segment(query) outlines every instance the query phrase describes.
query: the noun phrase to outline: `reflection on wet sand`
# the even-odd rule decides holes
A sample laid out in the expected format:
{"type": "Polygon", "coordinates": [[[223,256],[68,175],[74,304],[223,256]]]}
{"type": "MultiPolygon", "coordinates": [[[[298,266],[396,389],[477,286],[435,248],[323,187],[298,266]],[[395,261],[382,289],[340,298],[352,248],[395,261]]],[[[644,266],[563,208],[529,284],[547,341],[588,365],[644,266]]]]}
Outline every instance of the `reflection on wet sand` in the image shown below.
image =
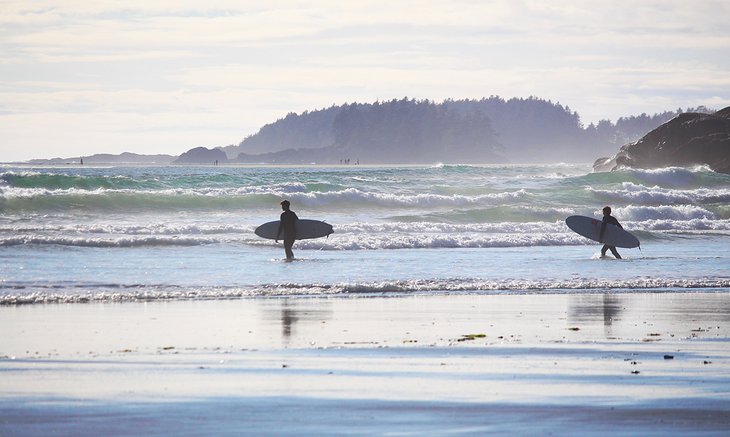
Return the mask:
{"type": "Polygon", "coordinates": [[[314,326],[332,317],[331,304],[325,301],[313,301],[309,299],[294,299],[286,298],[277,301],[278,308],[267,309],[265,317],[268,321],[280,323],[282,339],[285,344],[289,344],[290,340],[296,336],[296,328],[297,324],[309,324],[314,326]]]}
{"type": "Polygon", "coordinates": [[[697,329],[706,330],[710,327],[716,329],[730,321],[730,302],[726,293],[718,293],[648,294],[644,295],[604,293],[592,295],[574,295],[569,297],[567,317],[570,324],[595,325],[597,321],[603,325],[605,339],[611,339],[625,335],[630,330],[642,326],[647,329],[638,329],[645,335],[656,337],[658,328],[654,321],[658,318],[663,319],[663,330],[673,331],[671,327],[692,324],[700,320],[712,320],[711,326],[698,326],[697,329]]]}
{"type": "Polygon", "coordinates": [[[614,336],[612,329],[614,320],[618,320],[620,314],[625,308],[625,304],[619,295],[605,293],[601,295],[575,296],[570,300],[569,307],[568,317],[571,322],[591,322],[602,321],[604,328],[604,334],[606,338],[610,338],[614,336]]]}

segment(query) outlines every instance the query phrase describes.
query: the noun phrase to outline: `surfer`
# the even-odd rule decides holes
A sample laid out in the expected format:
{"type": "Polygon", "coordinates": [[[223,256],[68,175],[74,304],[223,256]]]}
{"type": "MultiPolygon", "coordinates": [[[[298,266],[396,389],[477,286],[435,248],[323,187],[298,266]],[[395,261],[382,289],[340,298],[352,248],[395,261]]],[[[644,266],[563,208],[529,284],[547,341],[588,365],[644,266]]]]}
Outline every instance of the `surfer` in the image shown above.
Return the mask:
{"type": "Polygon", "coordinates": [[[278,243],[279,237],[283,235],[283,239],[286,257],[289,261],[295,257],[292,251],[293,245],[296,239],[296,223],[298,219],[297,215],[292,211],[290,209],[290,202],[287,200],[283,200],[280,204],[283,211],[280,217],[280,222],[275,242],[278,243]]]}
{"type": "MultiPolygon", "coordinates": [[[[601,228],[599,236],[599,241],[603,243],[603,237],[605,230],[607,224],[611,224],[623,229],[621,225],[615,217],[611,216],[611,209],[609,206],[605,206],[602,211],[603,211],[603,216],[601,228]]],[[[605,243],[601,250],[601,257],[605,257],[609,249],[616,259],[622,259],[615,246],[610,246],[605,243]]]]}

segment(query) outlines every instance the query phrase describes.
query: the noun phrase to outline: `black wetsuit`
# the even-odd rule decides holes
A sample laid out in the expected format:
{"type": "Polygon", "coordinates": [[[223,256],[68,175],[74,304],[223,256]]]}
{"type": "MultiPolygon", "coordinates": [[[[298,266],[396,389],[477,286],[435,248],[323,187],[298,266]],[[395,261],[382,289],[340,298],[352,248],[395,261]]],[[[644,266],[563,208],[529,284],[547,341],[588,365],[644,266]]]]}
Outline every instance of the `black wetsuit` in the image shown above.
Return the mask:
{"type": "Polygon", "coordinates": [[[292,259],[294,256],[292,250],[293,245],[296,239],[296,222],[298,219],[297,215],[292,210],[285,210],[280,217],[280,223],[276,238],[283,236],[284,247],[287,259],[292,259]]]}
{"type": "MultiPolygon", "coordinates": [[[[603,217],[601,229],[600,234],[600,240],[604,239],[602,238],[605,231],[605,225],[610,224],[615,225],[622,229],[623,229],[621,225],[615,217],[609,215],[603,217]]],[[[607,251],[610,250],[614,257],[621,260],[621,257],[617,250],[615,246],[610,246],[605,243],[601,250],[601,256],[605,256],[607,251]]]]}

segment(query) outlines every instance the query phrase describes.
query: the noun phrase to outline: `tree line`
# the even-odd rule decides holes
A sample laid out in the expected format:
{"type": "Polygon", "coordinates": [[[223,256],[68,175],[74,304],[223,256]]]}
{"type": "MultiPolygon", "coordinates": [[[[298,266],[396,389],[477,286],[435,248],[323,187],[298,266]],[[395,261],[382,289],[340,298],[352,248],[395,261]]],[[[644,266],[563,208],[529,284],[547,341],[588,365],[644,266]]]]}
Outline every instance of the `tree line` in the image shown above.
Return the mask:
{"type": "Polygon", "coordinates": [[[370,103],[350,103],[298,114],[290,113],[273,123],[265,125],[255,134],[244,138],[239,145],[222,148],[232,160],[242,153],[246,156],[275,153],[285,159],[287,149],[326,149],[327,153],[317,156],[330,156],[333,162],[346,157],[356,159],[363,163],[398,163],[455,162],[490,163],[509,161],[514,162],[592,162],[596,157],[614,154],[623,144],[634,141],[682,112],[713,112],[704,107],[681,109],[650,115],[645,114],[620,118],[615,122],[604,120],[584,126],[578,113],[559,103],[535,97],[504,99],[496,95],[484,99],[447,100],[439,102],[406,98],[370,103]]]}

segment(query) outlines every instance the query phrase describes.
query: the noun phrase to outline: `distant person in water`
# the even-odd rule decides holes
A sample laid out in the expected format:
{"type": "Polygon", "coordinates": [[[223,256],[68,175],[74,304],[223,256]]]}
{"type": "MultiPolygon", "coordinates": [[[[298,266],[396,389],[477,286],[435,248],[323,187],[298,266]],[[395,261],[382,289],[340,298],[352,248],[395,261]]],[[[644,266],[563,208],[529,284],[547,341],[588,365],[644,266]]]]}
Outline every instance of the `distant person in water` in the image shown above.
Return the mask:
{"type": "MultiPolygon", "coordinates": [[[[601,228],[599,236],[599,241],[603,242],[603,237],[605,230],[606,224],[610,224],[618,226],[619,228],[624,229],[615,217],[611,216],[611,209],[609,206],[605,206],[602,211],[603,211],[603,216],[601,228]]],[[[609,249],[616,259],[622,259],[615,246],[604,244],[601,250],[601,257],[605,257],[609,249]]]]}
{"type": "Polygon", "coordinates": [[[286,255],[286,258],[290,260],[294,258],[292,250],[293,245],[296,239],[296,223],[298,219],[297,215],[292,211],[290,209],[290,203],[288,200],[284,200],[280,203],[283,212],[280,217],[280,222],[277,234],[276,244],[278,241],[279,237],[283,237],[284,246],[286,255]]]}

